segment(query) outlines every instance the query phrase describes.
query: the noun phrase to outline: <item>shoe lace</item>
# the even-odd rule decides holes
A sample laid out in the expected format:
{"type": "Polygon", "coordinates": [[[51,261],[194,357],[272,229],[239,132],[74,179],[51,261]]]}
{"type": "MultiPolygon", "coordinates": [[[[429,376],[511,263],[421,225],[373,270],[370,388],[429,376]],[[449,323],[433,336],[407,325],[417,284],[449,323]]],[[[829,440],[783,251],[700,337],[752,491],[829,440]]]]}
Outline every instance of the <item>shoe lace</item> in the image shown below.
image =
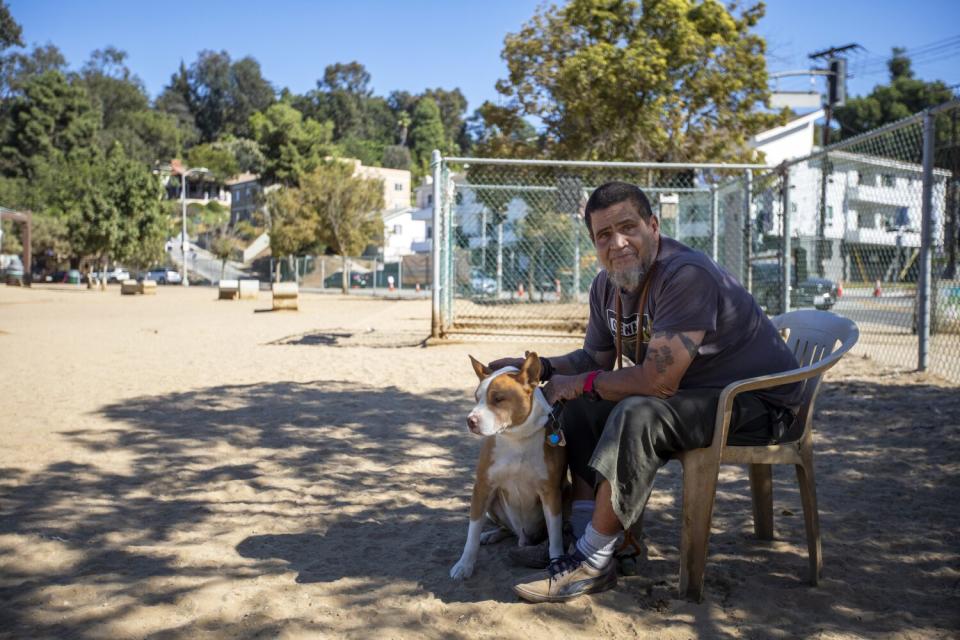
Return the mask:
{"type": "Polygon", "coordinates": [[[578,568],[586,558],[577,551],[573,554],[565,554],[551,559],[547,569],[552,579],[578,568]]]}

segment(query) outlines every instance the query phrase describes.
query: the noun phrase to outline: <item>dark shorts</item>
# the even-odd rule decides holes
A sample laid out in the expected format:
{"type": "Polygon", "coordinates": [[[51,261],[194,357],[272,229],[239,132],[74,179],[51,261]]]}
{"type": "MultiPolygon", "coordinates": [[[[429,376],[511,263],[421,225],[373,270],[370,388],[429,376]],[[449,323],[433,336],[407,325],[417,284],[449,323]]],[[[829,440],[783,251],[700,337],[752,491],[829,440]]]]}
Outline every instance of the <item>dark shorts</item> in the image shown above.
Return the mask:
{"type": "MultiPolygon", "coordinates": [[[[567,402],[562,413],[562,423],[567,442],[568,459],[572,474],[595,486],[602,479],[610,480],[614,496],[614,508],[624,526],[630,526],[640,515],[651,491],[656,471],[677,452],[709,446],[712,440],[720,389],[681,390],[667,399],[644,396],[629,397],[619,402],[576,400],[567,402]]],[[[735,398],[730,430],[727,441],[731,445],[763,445],[796,440],[802,430],[790,410],[773,405],[749,392],[735,398]]]]}

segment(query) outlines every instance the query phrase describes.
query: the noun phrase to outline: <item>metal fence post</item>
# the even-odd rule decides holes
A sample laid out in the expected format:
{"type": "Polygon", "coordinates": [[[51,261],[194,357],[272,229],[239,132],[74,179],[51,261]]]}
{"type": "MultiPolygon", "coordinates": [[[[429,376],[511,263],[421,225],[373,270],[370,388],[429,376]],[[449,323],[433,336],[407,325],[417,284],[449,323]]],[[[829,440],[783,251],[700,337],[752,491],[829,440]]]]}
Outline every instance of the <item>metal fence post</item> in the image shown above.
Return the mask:
{"type": "Polygon", "coordinates": [[[719,263],[719,194],[717,184],[711,184],[711,233],[712,241],[711,254],[714,261],[719,263]]]}
{"type": "Polygon", "coordinates": [[[780,169],[781,174],[782,226],[782,267],[781,298],[781,308],[783,313],[789,312],[791,306],[790,291],[792,278],[791,274],[792,266],[790,199],[789,168],[783,164],[780,169]]]}
{"type": "Polygon", "coordinates": [[[744,177],[744,199],[745,203],[744,210],[744,226],[743,230],[744,252],[744,271],[746,287],[748,291],[753,291],[752,280],[752,218],[752,205],[753,173],[752,169],[746,169],[744,177]]]}
{"type": "Polygon", "coordinates": [[[920,279],[918,291],[918,319],[917,323],[918,343],[918,371],[927,370],[930,330],[931,246],[933,240],[932,225],[933,157],[935,141],[934,132],[934,116],[931,109],[924,110],[923,123],[922,182],[920,279]]]}
{"type": "Polygon", "coordinates": [[[432,302],[431,325],[431,336],[438,339],[441,335],[440,298],[440,276],[441,256],[440,245],[442,241],[440,208],[441,202],[441,154],[439,150],[433,150],[431,160],[431,166],[433,177],[433,227],[431,249],[432,282],[431,286],[432,302]]]}
{"type": "Polygon", "coordinates": [[[503,289],[503,223],[499,222],[497,225],[497,244],[496,267],[496,293],[497,299],[499,299],[503,289]]]}

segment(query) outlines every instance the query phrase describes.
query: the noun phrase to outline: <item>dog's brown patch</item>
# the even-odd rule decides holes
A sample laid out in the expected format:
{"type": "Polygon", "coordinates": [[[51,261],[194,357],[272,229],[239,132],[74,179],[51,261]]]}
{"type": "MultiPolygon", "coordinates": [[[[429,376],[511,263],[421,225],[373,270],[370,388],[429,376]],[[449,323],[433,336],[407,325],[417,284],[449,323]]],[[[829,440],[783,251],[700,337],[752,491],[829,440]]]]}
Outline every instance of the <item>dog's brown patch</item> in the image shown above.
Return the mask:
{"type": "Polygon", "coordinates": [[[506,374],[493,379],[488,387],[486,401],[488,406],[496,415],[499,423],[505,423],[515,426],[522,424],[527,418],[532,410],[533,394],[534,387],[521,384],[517,379],[520,374],[506,374]]]}

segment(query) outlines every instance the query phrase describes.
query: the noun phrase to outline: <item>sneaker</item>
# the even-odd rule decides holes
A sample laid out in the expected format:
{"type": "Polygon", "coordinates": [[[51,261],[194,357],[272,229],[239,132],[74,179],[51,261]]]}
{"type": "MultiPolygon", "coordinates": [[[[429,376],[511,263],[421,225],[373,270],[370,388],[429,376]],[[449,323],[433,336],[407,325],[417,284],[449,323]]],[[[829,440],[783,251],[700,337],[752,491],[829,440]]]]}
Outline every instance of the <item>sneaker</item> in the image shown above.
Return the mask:
{"type": "Polygon", "coordinates": [[[611,562],[603,569],[596,569],[586,561],[580,553],[576,552],[572,555],[564,555],[550,563],[546,574],[537,574],[524,579],[513,587],[515,592],[521,599],[536,603],[547,602],[564,602],[586,594],[601,592],[613,588],[617,583],[616,562],[611,562]]]}

